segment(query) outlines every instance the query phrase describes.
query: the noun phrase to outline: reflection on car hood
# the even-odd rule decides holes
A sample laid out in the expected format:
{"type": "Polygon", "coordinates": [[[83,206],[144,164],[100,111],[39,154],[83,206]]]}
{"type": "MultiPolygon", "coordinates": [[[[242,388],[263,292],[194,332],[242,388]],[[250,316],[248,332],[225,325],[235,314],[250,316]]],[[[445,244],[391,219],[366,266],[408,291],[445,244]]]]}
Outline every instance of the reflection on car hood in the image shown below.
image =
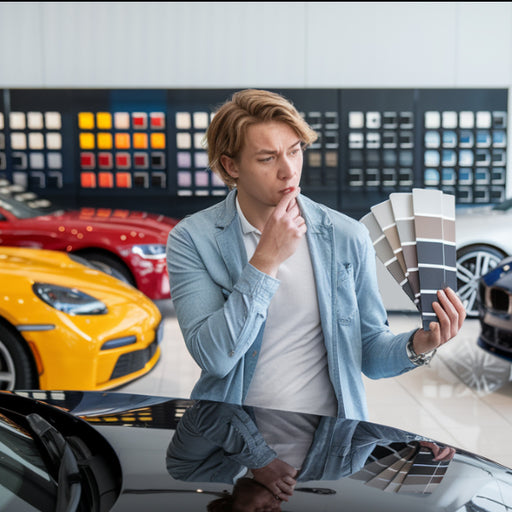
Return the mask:
{"type": "Polygon", "coordinates": [[[57,220],[61,222],[80,224],[94,221],[94,226],[101,226],[123,228],[123,227],[145,231],[151,230],[164,233],[167,236],[169,229],[176,225],[177,220],[164,215],[145,212],[116,209],[102,208],[83,208],[79,210],[59,211],[49,215],[45,216],[48,220],[57,220]]]}
{"type": "MultiPolygon", "coordinates": [[[[367,422],[218,403],[119,393],[34,391],[17,392],[58,407],[84,419],[111,444],[119,458],[123,476],[122,492],[112,510],[126,512],[144,509],[155,511],[197,512],[205,509],[212,500],[230,500],[233,489],[241,484],[240,476],[253,477],[246,469],[263,467],[276,457],[299,469],[296,487],[288,502],[273,502],[272,510],[291,511],[406,512],[488,510],[504,510],[498,504],[512,505],[512,472],[507,468],[461,449],[449,450],[450,455],[439,461],[432,456],[436,446],[444,448],[443,444],[408,432],[367,422]]],[[[260,493],[272,500],[273,496],[259,485],[260,493]]]]}

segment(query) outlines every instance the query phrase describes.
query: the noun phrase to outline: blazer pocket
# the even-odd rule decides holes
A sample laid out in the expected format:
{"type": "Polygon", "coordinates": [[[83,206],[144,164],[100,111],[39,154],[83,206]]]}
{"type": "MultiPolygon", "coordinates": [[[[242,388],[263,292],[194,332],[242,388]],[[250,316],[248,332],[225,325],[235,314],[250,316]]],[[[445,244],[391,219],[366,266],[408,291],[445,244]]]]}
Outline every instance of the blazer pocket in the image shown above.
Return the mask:
{"type": "Polygon", "coordinates": [[[357,299],[355,291],[355,287],[352,264],[348,263],[340,265],[337,277],[337,286],[336,307],[338,320],[341,325],[347,325],[351,324],[357,310],[357,299]]]}

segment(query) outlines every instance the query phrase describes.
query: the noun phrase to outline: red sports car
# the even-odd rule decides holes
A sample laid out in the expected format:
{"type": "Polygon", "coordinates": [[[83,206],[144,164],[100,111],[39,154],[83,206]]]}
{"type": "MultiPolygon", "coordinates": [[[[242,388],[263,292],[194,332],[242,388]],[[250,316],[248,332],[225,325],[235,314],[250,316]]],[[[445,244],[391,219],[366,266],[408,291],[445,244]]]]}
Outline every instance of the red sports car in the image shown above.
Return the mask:
{"type": "Polygon", "coordinates": [[[0,193],[0,245],[57,250],[75,254],[89,261],[104,271],[133,285],[152,300],[168,299],[170,295],[165,252],[168,233],[176,224],[178,220],[162,215],[143,212],[104,208],[85,208],[69,211],[45,208],[41,209],[31,206],[30,202],[18,199],[12,194],[0,193]]]}

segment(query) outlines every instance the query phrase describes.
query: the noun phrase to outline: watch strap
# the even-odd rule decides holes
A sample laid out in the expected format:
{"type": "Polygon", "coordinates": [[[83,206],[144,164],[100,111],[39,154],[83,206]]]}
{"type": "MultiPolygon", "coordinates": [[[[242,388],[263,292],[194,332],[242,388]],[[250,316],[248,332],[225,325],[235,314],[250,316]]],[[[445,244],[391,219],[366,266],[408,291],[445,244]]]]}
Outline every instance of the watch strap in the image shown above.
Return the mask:
{"type": "Polygon", "coordinates": [[[428,365],[431,361],[435,354],[437,349],[424,353],[417,354],[414,350],[413,343],[413,338],[417,330],[411,336],[408,341],[406,346],[407,354],[409,359],[415,366],[419,366],[428,365]]]}

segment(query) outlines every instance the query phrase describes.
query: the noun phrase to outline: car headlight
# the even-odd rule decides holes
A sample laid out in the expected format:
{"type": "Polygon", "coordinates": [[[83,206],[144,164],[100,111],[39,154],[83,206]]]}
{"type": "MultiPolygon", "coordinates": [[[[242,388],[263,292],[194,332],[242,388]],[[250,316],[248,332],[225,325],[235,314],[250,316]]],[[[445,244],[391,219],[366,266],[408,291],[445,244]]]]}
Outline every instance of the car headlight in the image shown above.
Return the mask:
{"type": "Polygon", "coordinates": [[[85,293],[78,290],[51,284],[39,283],[34,283],[32,287],[35,294],[42,300],[49,305],[58,310],[71,315],[97,315],[106,314],[108,310],[104,303],[85,293]]]}
{"type": "Polygon", "coordinates": [[[146,259],[160,259],[165,257],[166,253],[166,246],[162,244],[139,244],[132,247],[132,252],[146,259]]]}

